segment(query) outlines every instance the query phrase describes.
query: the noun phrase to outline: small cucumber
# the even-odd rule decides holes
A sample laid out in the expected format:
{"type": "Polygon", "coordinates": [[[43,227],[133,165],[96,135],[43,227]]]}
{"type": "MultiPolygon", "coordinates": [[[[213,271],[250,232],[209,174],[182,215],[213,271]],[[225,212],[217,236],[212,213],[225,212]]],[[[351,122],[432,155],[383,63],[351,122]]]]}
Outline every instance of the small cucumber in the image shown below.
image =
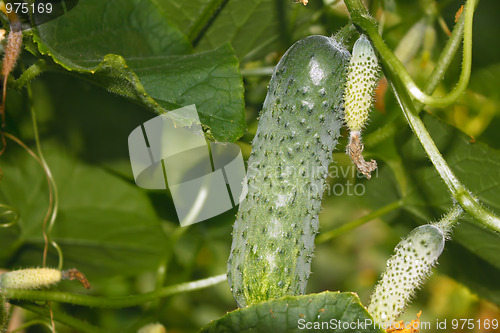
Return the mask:
{"type": "Polygon", "coordinates": [[[444,248],[445,242],[445,234],[442,229],[434,225],[428,224],[416,228],[404,239],[398,244],[395,250],[395,254],[391,257],[387,263],[387,268],[376,287],[371,297],[370,303],[368,307],[368,311],[379,324],[389,325],[396,320],[403,311],[407,303],[413,296],[415,292],[427,278],[444,248]]]}
{"type": "Polygon", "coordinates": [[[345,117],[346,123],[350,131],[350,140],[347,151],[359,171],[365,175],[368,179],[372,176],[369,174],[377,168],[377,163],[373,160],[366,162],[362,156],[363,146],[361,140],[361,132],[365,125],[368,119],[369,113],[373,103],[373,95],[379,79],[380,67],[375,53],[368,39],[365,35],[361,35],[354,45],[352,55],[348,69],[346,87],[344,95],[345,101],[345,117]]]}
{"type": "Polygon", "coordinates": [[[249,161],[247,174],[244,181],[240,204],[233,231],[233,241],[228,266],[228,278],[234,297],[240,307],[288,295],[304,294],[309,275],[314,246],[314,239],[319,227],[318,215],[320,211],[325,180],[343,121],[342,103],[346,66],[351,55],[336,39],[323,36],[310,36],[294,44],[285,54],[275,68],[261,114],[249,161]]]}
{"type": "Polygon", "coordinates": [[[378,82],[380,69],[376,55],[369,41],[365,35],[361,35],[354,45],[351,59],[349,64],[345,94],[345,117],[347,125],[351,132],[360,132],[364,127],[368,119],[370,109],[373,103],[373,94],[378,82]]]}
{"type": "Polygon", "coordinates": [[[90,289],[90,285],[84,274],[76,269],[72,269],[61,271],[54,268],[26,268],[12,271],[0,274],[0,291],[2,288],[19,289],[39,289],[49,287],[58,283],[62,280],[78,280],[86,289],[90,289]]]}
{"type": "Polygon", "coordinates": [[[61,271],[53,268],[29,268],[25,269],[16,270],[4,273],[0,275],[0,288],[23,289],[39,289],[53,285],[61,281],[62,277],[61,271]]]}

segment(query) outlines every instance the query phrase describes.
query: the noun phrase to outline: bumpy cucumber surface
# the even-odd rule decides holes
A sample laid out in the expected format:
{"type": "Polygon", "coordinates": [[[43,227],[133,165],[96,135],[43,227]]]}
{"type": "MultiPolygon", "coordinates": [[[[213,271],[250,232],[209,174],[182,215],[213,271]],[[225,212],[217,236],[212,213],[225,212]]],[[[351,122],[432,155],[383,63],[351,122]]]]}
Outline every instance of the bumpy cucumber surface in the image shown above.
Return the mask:
{"type": "Polygon", "coordinates": [[[310,36],[294,44],[285,54],[275,68],[261,114],[249,161],[247,174],[233,231],[233,241],[228,266],[228,278],[234,297],[240,307],[283,296],[304,294],[309,275],[314,246],[314,239],[319,227],[318,217],[327,172],[343,121],[342,101],[346,69],[350,56],[349,52],[333,38],[322,36],[310,36]]]}
{"type": "Polygon", "coordinates": [[[369,116],[369,113],[373,103],[373,95],[378,82],[380,69],[376,55],[369,41],[365,35],[361,35],[354,45],[352,55],[348,69],[347,80],[345,92],[345,115],[346,123],[351,132],[359,132],[364,128],[369,116]]]}
{"type": "Polygon", "coordinates": [[[379,324],[389,324],[397,320],[398,316],[402,313],[408,302],[428,276],[443,250],[445,242],[445,236],[441,228],[428,224],[416,228],[404,239],[398,244],[395,250],[395,254],[391,257],[387,263],[387,268],[376,287],[369,304],[368,311],[379,324]]]}
{"type": "Polygon", "coordinates": [[[23,269],[7,272],[0,275],[0,288],[25,289],[38,289],[51,286],[61,281],[62,277],[61,271],[53,268],[26,268],[28,269],[23,269]]]}
{"type": "Polygon", "coordinates": [[[346,123],[350,131],[350,140],[347,147],[347,151],[358,170],[362,173],[369,179],[371,178],[371,172],[377,168],[377,163],[373,160],[366,162],[362,154],[363,148],[361,140],[361,132],[365,125],[368,119],[369,113],[373,103],[373,95],[378,82],[380,69],[376,55],[369,41],[365,35],[361,35],[354,45],[352,55],[348,69],[346,87],[344,95],[345,101],[345,117],[346,123]]]}

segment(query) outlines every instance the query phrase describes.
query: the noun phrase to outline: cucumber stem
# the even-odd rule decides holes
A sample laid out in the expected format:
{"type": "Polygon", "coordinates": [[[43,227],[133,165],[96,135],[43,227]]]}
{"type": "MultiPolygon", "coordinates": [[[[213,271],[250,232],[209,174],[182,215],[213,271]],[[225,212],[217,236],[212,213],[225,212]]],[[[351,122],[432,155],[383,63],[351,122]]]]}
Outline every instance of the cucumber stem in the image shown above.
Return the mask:
{"type": "Polygon", "coordinates": [[[122,308],[136,306],[152,300],[190,291],[206,288],[220,283],[227,280],[225,273],[220,275],[204,279],[165,287],[152,292],[136,295],[132,295],[124,297],[102,297],[54,291],[46,291],[15,289],[4,289],[5,296],[10,300],[17,300],[55,302],[68,303],[75,305],[104,308],[122,308]]]}
{"type": "Polygon", "coordinates": [[[362,28],[369,37],[380,54],[381,54],[386,67],[389,67],[392,72],[398,73],[400,79],[413,98],[427,105],[435,107],[444,107],[454,103],[464,92],[468,84],[471,70],[472,48],[472,31],[473,15],[476,3],[476,0],[467,0],[465,12],[464,43],[464,48],[462,64],[462,71],[457,85],[448,95],[436,97],[428,95],[417,86],[401,62],[387,46],[378,32],[376,23],[365,8],[360,4],[361,0],[345,0],[345,3],[351,15],[351,18],[355,24],[362,28]]]}
{"type": "MultiPolygon", "coordinates": [[[[378,32],[375,21],[363,6],[359,0],[345,0],[345,3],[351,15],[353,22],[365,33],[369,36],[374,46],[380,54],[380,60],[386,76],[390,82],[396,97],[407,120],[410,126],[417,137],[440,176],[444,181],[453,198],[458,202],[467,213],[484,225],[493,230],[500,233],[500,218],[482,206],[476,197],[459,181],[442,156],[420,118],[418,117],[418,113],[405,86],[404,79],[409,75],[404,67],[384,42],[378,32]]],[[[475,4],[475,0],[468,0],[466,5],[470,8],[467,12],[470,16],[475,4]]],[[[433,84],[441,74],[437,72],[433,77],[433,84]]],[[[453,45],[447,44],[451,46],[446,50],[453,51],[453,45]]],[[[445,58],[440,57],[445,62],[445,58]]]]}
{"type": "Polygon", "coordinates": [[[361,141],[361,135],[360,131],[351,131],[350,135],[350,139],[349,143],[347,147],[347,152],[351,159],[357,167],[358,171],[365,175],[367,179],[371,179],[371,172],[377,169],[377,162],[372,159],[371,161],[367,162],[364,158],[362,154],[364,147],[361,141]]]}

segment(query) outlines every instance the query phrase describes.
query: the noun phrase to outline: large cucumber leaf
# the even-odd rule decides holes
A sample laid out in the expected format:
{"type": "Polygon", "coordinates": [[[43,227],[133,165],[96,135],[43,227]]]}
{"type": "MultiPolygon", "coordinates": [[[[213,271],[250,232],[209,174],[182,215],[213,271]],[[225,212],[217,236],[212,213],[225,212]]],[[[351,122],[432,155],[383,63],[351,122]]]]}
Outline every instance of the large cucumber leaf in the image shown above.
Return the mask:
{"type": "Polygon", "coordinates": [[[372,318],[361,304],[356,294],[352,293],[328,292],[299,296],[291,296],[252,305],[229,313],[203,328],[199,333],[220,332],[301,332],[305,331],[324,332],[363,332],[382,333],[386,331],[377,328],[372,318]]]}
{"type": "MultiPolygon", "coordinates": [[[[277,4],[283,1],[265,0],[194,0],[190,1],[174,0],[155,0],[162,9],[164,14],[173,22],[196,44],[197,50],[210,50],[229,41],[240,59],[252,58],[265,55],[270,52],[275,51],[281,32],[288,28],[280,25],[279,15],[285,14],[277,9],[277,4]]],[[[287,3],[291,7],[294,3],[287,3]]]]}
{"type": "MultiPolygon", "coordinates": [[[[91,279],[100,278],[119,274],[128,276],[155,269],[162,257],[168,242],[167,238],[162,231],[160,223],[146,193],[133,184],[98,167],[87,165],[79,161],[56,145],[45,142],[44,147],[45,156],[57,184],[60,202],[58,216],[50,236],[61,246],[64,256],[64,268],[78,268],[91,279]]],[[[40,165],[26,152],[16,147],[13,142],[9,142],[9,153],[2,156],[2,170],[5,174],[0,187],[0,202],[11,207],[19,216],[18,224],[0,230],[0,266],[12,268],[41,265],[44,242],[41,226],[49,204],[49,195],[46,177],[40,165]]],[[[50,247],[48,264],[52,266],[57,265],[56,252],[50,247]]]]}
{"type": "Polygon", "coordinates": [[[225,44],[215,49],[207,49],[202,53],[192,54],[191,46],[184,35],[168,20],[151,0],[124,0],[118,1],[82,0],[73,10],[54,20],[41,25],[28,34],[32,39],[32,43],[28,42],[28,49],[35,54],[47,57],[67,70],[82,74],[86,78],[108,90],[131,99],[159,113],[192,104],[196,104],[202,122],[210,131],[214,139],[222,141],[233,141],[242,135],[245,128],[244,114],[243,83],[238,67],[239,63],[231,46],[225,44]]]}

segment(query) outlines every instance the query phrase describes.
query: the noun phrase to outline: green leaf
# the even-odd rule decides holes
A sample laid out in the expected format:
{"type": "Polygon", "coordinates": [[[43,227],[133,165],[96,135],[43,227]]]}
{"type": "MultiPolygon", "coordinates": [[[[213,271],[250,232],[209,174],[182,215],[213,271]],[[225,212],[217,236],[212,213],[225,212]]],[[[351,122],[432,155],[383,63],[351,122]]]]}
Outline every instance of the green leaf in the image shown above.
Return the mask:
{"type": "MultiPolygon", "coordinates": [[[[497,199],[500,195],[500,152],[480,142],[472,143],[469,136],[429,115],[424,115],[424,122],[426,126],[444,157],[457,176],[477,198],[498,215],[500,211],[500,203],[497,199]]],[[[437,172],[427,158],[422,147],[408,127],[394,138],[401,156],[406,171],[408,188],[407,194],[404,198],[404,208],[414,216],[417,224],[427,223],[437,219],[453,205],[450,195],[437,172]]],[[[459,224],[453,232],[452,238],[464,248],[459,249],[455,246],[450,249],[451,255],[460,258],[458,252],[468,250],[468,256],[476,259],[469,261],[486,262],[489,266],[490,274],[500,276],[500,238],[498,234],[479,226],[466,215],[463,223],[459,224]]],[[[377,207],[384,205],[386,200],[396,197],[401,194],[393,190],[393,194],[381,197],[379,188],[394,189],[398,187],[389,185],[395,181],[390,177],[380,177],[368,183],[366,201],[377,207]]],[[[467,278],[468,286],[485,297],[491,296],[482,288],[475,288],[487,282],[488,277],[482,274],[469,275],[467,278]]],[[[442,270],[454,278],[455,270],[446,269],[442,270]]],[[[381,170],[380,175],[387,174],[381,170]]]]}
{"type": "Polygon", "coordinates": [[[258,54],[265,54],[271,49],[268,47],[278,40],[279,36],[278,20],[276,19],[273,1],[267,0],[254,0],[248,1],[230,1],[218,18],[209,28],[197,48],[201,50],[211,49],[229,40],[236,51],[239,58],[251,56],[258,54]]]}
{"type": "Polygon", "coordinates": [[[33,52],[51,57],[53,61],[70,71],[81,73],[88,79],[110,91],[131,99],[151,109],[160,114],[187,105],[196,104],[202,122],[210,131],[212,138],[221,141],[234,141],[243,134],[245,127],[244,113],[243,82],[238,68],[239,64],[231,47],[226,44],[214,50],[196,54],[190,54],[191,48],[185,36],[161,14],[157,6],[149,0],[135,0],[113,1],[86,0],[80,2],[77,8],[57,19],[42,25],[31,35],[36,45],[28,48],[33,52]]]}
{"type": "Polygon", "coordinates": [[[500,71],[500,64],[497,64],[492,65],[488,66],[480,70],[473,72],[469,86],[469,89],[481,92],[484,96],[488,96],[489,99],[500,99],[500,92],[496,88],[500,82],[500,77],[499,79],[500,71]]]}
{"type": "Polygon", "coordinates": [[[202,329],[199,333],[220,332],[301,332],[305,331],[326,332],[375,332],[382,333],[386,331],[374,327],[372,318],[361,304],[356,294],[351,293],[323,292],[323,293],[298,296],[290,296],[270,301],[260,303],[236,310],[211,323],[202,329]],[[342,325],[354,325],[346,328],[342,325]]]}
{"type": "MultiPolygon", "coordinates": [[[[452,277],[459,282],[469,287],[470,289],[484,298],[496,304],[500,304],[500,290],[498,286],[499,269],[488,262],[479,257],[467,249],[461,244],[453,240],[447,242],[445,250],[439,259],[439,271],[443,272],[452,277]]],[[[457,228],[457,231],[465,229],[465,223],[457,228]]],[[[496,251],[498,256],[499,250],[496,251]]]]}
{"type": "MultiPolygon", "coordinates": [[[[65,268],[76,267],[91,278],[122,274],[126,276],[155,269],[165,249],[167,239],[161,229],[160,223],[144,191],[124,180],[108,173],[97,167],[86,165],[76,160],[55,145],[43,144],[45,156],[57,183],[60,202],[59,213],[52,232],[52,238],[62,247],[65,268]]],[[[9,265],[6,260],[15,254],[15,267],[41,265],[44,242],[42,234],[42,222],[47,209],[49,195],[46,178],[40,166],[33,158],[10,142],[8,153],[2,156],[2,169],[5,176],[2,181],[0,191],[0,202],[16,208],[20,216],[18,228],[0,229],[0,243],[4,245],[0,249],[0,266],[9,265]],[[13,245],[12,238],[16,229],[13,245]]],[[[55,253],[51,247],[49,265],[58,265],[55,253]]]]}
{"type": "MultiPolygon", "coordinates": [[[[197,50],[209,50],[217,47],[229,41],[240,59],[264,55],[275,50],[275,43],[278,41],[280,28],[276,16],[275,1],[271,0],[234,0],[228,2],[220,12],[216,18],[207,28],[197,46],[197,50]]],[[[184,8],[185,1],[179,0],[157,0],[164,9],[165,14],[170,18],[177,21],[179,26],[189,19],[190,25],[196,24],[200,17],[203,8],[209,5],[209,1],[201,0],[195,0],[193,3],[199,4],[200,11],[196,12],[194,8],[184,8]],[[180,11],[173,9],[176,7],[182,7],[185,15],[180,17],[181,21],[173,18],[180,11]]]]}
{"type": "Polygon", "coordinates": [[[215,50],[191,55],[168,57],[158,57],[151,59],[133,59],[128,62],[129,65],[139,77],[149,95],[157,101],[163,108],[168,109],[185,105],[195,104],[200,114],[200,119],[203,124],[207,124],[212,130],[214,137],[221,141],[233,141],[242,135],[246,125],[245,121],[242,80],[238,67],[238,62],[229,44],[225,44],[215,50]]]}
{"type": "Polygon", "coordinates": [[[185,54],[190,52],[191,48],[185,36],[159,12],[157,6],[148,0],[112,0],[108,1],[90,0],[81,0],[73,10],[58,18],[37,27],[34,39],[38,44],[39,50],[42,54],[48,54],[58,63],[70,70],[90,70],[96,67],[106,54],[117,54],[126,59],[138,57],[147,57],[185,54]]]}
{"type": "Polygon", "coordinates": [[[189,35],[190,29],[197,20],[199,20],[204,8],[206,8],[211,3],[216,2],[213,0],[193,0],[189,1],[173,0],[153,0],[162,11],[164,15],[170,19],[177,27],[181,31],[186,35],[189,35]]]}
{"type": "Polygon", "coordinates": [[[460,244],[466,248],[471,252],[479,256],[484,260],[500,270],[500,260],[499,256],[500,252],[500,240],[499,235],[473,224],[467,223],[463,223],[458,226],[453,233],[453,239],[457,240],[460,244]]]}

